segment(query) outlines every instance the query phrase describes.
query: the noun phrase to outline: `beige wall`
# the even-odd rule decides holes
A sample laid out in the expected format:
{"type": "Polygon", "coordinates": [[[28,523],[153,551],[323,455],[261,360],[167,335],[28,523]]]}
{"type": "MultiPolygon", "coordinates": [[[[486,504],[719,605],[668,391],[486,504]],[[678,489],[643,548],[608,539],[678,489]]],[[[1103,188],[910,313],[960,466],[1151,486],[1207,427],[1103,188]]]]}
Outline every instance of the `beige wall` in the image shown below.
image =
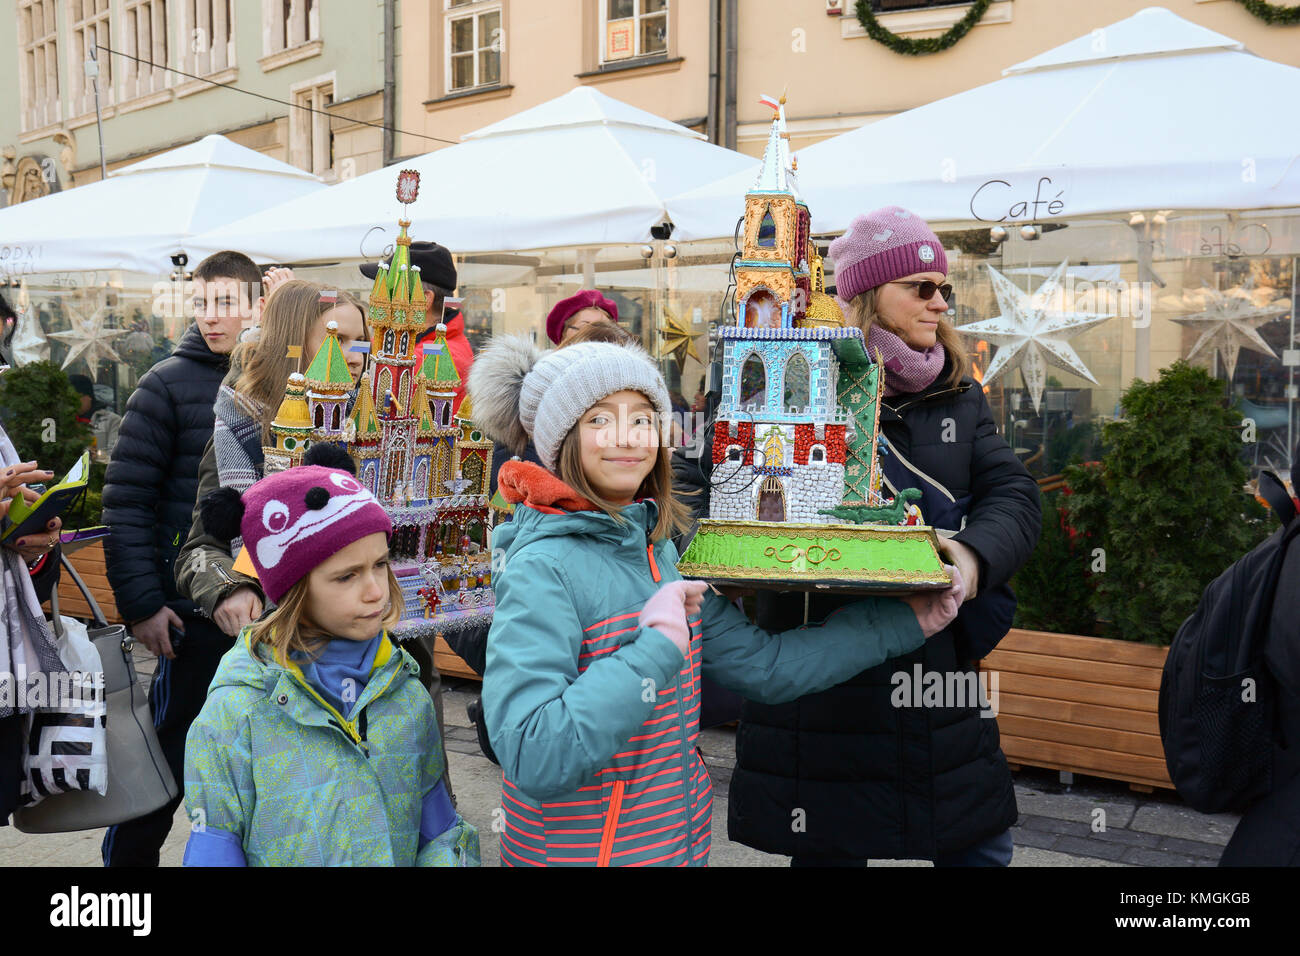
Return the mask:
{"type": "Polygon", "coordinates": [[[701,128],[708,109],[708,0],[671,0],[667,61],[625,70],[597,72],[598,0],[501,0],[504,41],[500,86],[486,91],[447,97],[444,87],[444,43],[445,17],[443,0],[403,0],[400,12],[398,75],[398,128],[449,141],[445,142],[398,134],[396,149],[398,156],[416,155],[459,142],[460,136],[557,97],[580,85],[588,85],[622,101],[677,122],[689,121],[701,128]]]}
{"type": "MultiPolygon", "coordinates": [[[[851,9],[841,17],[826,16],[822,0],[795,0],[789,3],[741,0],[738,149],[760,156],[771,114],[758,103],[760,94],[788,91],[787,115],[795,149],[881,118],[1000,79],[1001,70],[1156,4],[1156,0],[997,0],[984,20],[948,51],[917,57],[897,54],[863,34],[851,9]],[[744,16],[747,9],[763,8],[761,24],[744,16]]],[[[1160,4],[1182,18],[1237,39],[1256,55],[1300,67],[1300,28],[1270,27],[1232,0],[1160,0],[1160,4]]],[[[910,14],[883,15],[880,20],[907,38],[935,36],[937,32],[901,33],[910,14]]]]}
{"type": "MultiPolygon", "coordinates": [[[[759,104],[760,94],[788,94],[787,115],[795,149],[853,128],[1000,78],[1002,69],[1149,7],[1155,0],[995,0],[982,23],[947,52],[916,57],[897,54],[864,35],[847,0],[844,16],[827,16],[824,0],[739,0],[738,149],[760,156],[771,114],[759,104]]],[[[708,115],[709,0],[671,0],[669,61],[681,61],[593,76],[598,40],[597,0],[501,0],[505,49],[500,87],[455,98],[444,98],[444,0],[410,0],[400,5],[399,128],[455,142],[464,134],[586,84],[673,121],[694,120],[708,115]]],[[[1233,0],[1163,0],[1163,5],[1181,17],[1242,41],[1251,52],[1300,67],[1300,29],[1267,26],[1233,0]]],[[[909,32],[922,16],[944,15],[932,12],[883,14],[880,21],[904,37],[936,36],[941,30],[909,32]]],[[[414,155],[450,144],[398,135],[397,155],[414,155]]],[[[954,20],[964,11],[955,5],[945,15],[954,20]]]]}

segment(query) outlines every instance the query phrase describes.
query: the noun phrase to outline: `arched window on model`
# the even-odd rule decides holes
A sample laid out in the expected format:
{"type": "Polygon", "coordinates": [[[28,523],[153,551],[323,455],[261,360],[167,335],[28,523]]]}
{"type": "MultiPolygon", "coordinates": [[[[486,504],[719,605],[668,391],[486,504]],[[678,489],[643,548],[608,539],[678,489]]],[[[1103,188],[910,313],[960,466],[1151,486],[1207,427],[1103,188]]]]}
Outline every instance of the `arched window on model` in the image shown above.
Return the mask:
{"type": "Polygon", "coordinates": [[[776,225],[770,204],[766,208],[758,229],[757,244],[759,248],[770,249],[776,249],[776,225]]]}
{"type": "Polygon", "coordinates": [[[756,353],[751,353],[742,366],[740,385],[740,405],[743,407],[751,403],[760,405],[765,401],[766,389],[766,371],[762,358],[756,353]]]}
{"type": "Polygon", "coordinates": [[[781,303],[775,294],[767,289],[760,287],[753,290],[747,298],[744,309],[744,326],[748,328],[781,328],[781,303]]]}
{"type": "Polygon", "coordinates": [[[783,409],[794,408],[800,412],[810,404],[810,389],[811,369],[803,351],[798,351],[786,363],[784,375],[784,390],[783,409]]]}
{"type": "Polygon", "coordinates": [[[813,445],[810,449],[808,461],[810,465],[824,465],[826,462],[826,450],[824,445],[813,445]]]}

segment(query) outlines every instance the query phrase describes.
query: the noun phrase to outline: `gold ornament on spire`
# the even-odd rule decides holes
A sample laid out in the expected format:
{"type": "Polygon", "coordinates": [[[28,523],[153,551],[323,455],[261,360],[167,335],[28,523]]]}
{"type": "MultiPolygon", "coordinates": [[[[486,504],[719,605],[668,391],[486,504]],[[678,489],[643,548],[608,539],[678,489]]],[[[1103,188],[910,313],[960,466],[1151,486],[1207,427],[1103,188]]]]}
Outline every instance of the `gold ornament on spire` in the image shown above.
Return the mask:
{"type": "Polygon", "coordinates": [[[794,324],[796,328],[845,327],[845,319],[843,312],[835,298],[824,291],[824,263],[821,256],[814,255],[811,267],[811,292],[808,306],[804,315],[796,318],[794,324]]]}

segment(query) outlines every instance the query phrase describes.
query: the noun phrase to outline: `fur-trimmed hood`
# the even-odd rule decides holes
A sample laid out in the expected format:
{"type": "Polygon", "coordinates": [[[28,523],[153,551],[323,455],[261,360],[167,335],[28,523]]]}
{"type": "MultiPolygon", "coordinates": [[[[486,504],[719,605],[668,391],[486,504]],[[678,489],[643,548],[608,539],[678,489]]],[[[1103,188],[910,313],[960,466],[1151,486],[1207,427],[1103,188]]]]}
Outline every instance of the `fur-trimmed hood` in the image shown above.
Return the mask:
{"type": "Polygon", "coordinates": [[[525,335],[495,337],[476,357],[468,378],[468,390],[473,406],[475,423],[494,441],[503,444],[516,454],[522,454],[528,443],[529,436],[520,419],[520,395],[524,379],[543,354],[525,335]]]}
{"type": "Polygon", "coordinates": [[[586,341],[540,354],[528,339],[514,335],[493,341],[481,354],[470,373],[469,389],[475,412],[475,420],[489,436],[520,455],[530,438],[543,467],[555,471],[563,441],[587,410],[605,397],[627,389],[641,393],[651,402],[661,423],[669,423],[673,408],[661,372],[641,346],[586,341]]]}

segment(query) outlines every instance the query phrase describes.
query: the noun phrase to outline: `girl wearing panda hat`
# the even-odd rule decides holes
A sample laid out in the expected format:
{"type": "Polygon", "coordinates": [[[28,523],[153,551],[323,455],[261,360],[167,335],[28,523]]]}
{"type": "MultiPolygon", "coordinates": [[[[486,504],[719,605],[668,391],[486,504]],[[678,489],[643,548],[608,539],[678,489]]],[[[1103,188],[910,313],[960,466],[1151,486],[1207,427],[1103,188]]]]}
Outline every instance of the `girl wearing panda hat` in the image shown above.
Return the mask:
{"type": "Polygon", "coordinates": [[[701,583],[681,580],[671,536],[684,520],[685,508],[672,496],[670,443],[661,440],[671,409],[663,377],[640,347],[587,341],[542,355],[524,338],[500,338],[478,355],[468,382],[476,420],[489,435],[519,452],[532,440],[542,465],[510,461],[499,472],[499,489],[516,506],[512,520],[493,531],[495,611],[488,642],[482,701],[488,734],[503,770],[504,831],[500,841],[503,865],[705,865],[710,849],[712,796],[709,775],[697,751],[700,673],[748,698],[776,703],[831,686],[891,657],[910,652],[951,621],[962,599],[961,580],[937,596],[866,599],[847,606],[820,625],[773,634],[753,626],[736,607],[701,583]]]}
{"type": "MultiPolygon", "coordinates": [[[[346,469],[307,463],[257,481],[242,494],[221,488],[204,498],[200,515],[206,531],[227,540],[241,534],[262,588],[276,608],[243,629],[219,666],[202,710],[189,730],[185,759],[185,796],[190,816],[204,825],[192,829],[184,864],[216,866],[363,865],[472,866],[479,862],[478,832],[460,817],[449,800],[433,701],[419,682],[416,661],[391,641],[386,630],[399,619],[404,599],[387,560],[391,520],[368,490],[346,469]]],[[[347,454],[329,445],[307,459],[343,462],[347,454]]]]}

